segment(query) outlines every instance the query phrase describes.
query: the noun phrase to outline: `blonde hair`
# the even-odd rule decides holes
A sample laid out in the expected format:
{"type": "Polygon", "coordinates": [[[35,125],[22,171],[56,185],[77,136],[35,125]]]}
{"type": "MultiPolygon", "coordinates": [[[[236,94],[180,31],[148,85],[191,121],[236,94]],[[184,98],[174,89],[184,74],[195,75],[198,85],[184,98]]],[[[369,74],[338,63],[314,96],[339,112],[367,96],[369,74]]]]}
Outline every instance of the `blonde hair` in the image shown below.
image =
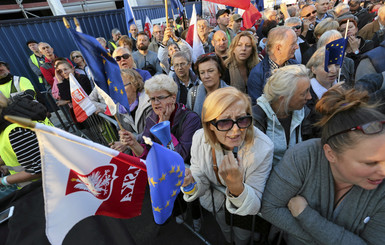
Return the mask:
{"type": "Polygon", "coordinates": [[[317,24],[314,30],[314,37],[318,39],[319,38],[327,31],[332,30],[338,30],[339,26],[339,23],[333,19],[331,18],[326,18],[317,24]]]}
{"type": "MultiPolygon", "coordinates": [[[[210,129],[211,121],[215,120],[219,116],[229,107],[235,103],[241,101],[245,106],[246,112],[248,115],[252,115],[251,103],[249,96],[243,93],[237,89],[233,87],[227,87],[223,88],[220,88],[209,94],[206,98],[203,105],[202,112],[202,122],[206,141],[214,148],[218,148],[219,144],[214,132],[210,129]]],[[[246,129],[245,144],[247,146],[251,146],[254,142],[254,129],[252,125],[246,129]]]]}
{"type": "Polygon", "coordinates": [[[121,69],[121,75],[122,79],[123,79],[127,78],[133,85],[136,89],[136,92],[140,92],[143,91],[144,87],[144,83],[142,78],[139,73],[132,69],[121,69]]]}
{"type": "Polygon", "coordinates": [[[236,61],[235,53],[234,51],[238,44],[242,36],[243,37],[247,37],[250,39],[252,48],[252,52],[249,57],[246,63],[250,71],[259,63],[257,45],[256,41],[253,35],[247,31],[243,31],[236,35],[232,41],[230,46],[228,50],[228,57],[224,62],[224,63],[227,68],[231,62],[236,61]]]}
{"type": "Polygon", "coordinates": [[[311,70],[310,71],[311,77],[315,77],[315,75],[312,71],[311,68],[315,68],[319,67],[319,66],[324,64],[325,56],[325,47],[320,47],[322,48],[317,49],[315,53],[312,56],[306,65],[307,68],[311,70]]]}
{"type": "Polygon", "coordinates": [[[320,37],[320,38],[317,43],[317,49],[318,49],[335,40],[342,38],[342,37],[341,33],[336,30],[330,30],[326,32],[320,37]]]}
{"type": "Polygon", "coordinates": [[[159,74],[161,75],[156,75],[146,81],[144,85],[144,88],[147,95],[151,93],[164,90],[173,95],[176,95],[178,91],[178,86],[174,80],[170,77],[164,74],[159,74]]]}

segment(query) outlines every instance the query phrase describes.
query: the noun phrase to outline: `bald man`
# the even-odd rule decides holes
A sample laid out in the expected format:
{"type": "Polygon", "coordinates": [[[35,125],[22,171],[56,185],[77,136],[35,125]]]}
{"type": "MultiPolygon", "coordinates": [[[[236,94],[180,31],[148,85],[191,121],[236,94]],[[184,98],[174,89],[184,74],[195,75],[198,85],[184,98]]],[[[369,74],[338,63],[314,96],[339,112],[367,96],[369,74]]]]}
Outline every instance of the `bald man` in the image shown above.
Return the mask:
{"type": "Polygon", "coordinates": [[[226,34],[224,31],[220,30],[219,30],[214,33],[214,34],[211,42],[214,48],[215,53],[219,56],[224,60],[227,58],[228,43],[228,39],[226,34]]]}
{"type": "Polygon", "coordinates": [[[161,42],[162,42],[164,34],[164,31],[160,25],[154,25],[153,28],[152,38],[151,42],[149,46],[149,50],[154,52],[157,53],[161,42]]]}

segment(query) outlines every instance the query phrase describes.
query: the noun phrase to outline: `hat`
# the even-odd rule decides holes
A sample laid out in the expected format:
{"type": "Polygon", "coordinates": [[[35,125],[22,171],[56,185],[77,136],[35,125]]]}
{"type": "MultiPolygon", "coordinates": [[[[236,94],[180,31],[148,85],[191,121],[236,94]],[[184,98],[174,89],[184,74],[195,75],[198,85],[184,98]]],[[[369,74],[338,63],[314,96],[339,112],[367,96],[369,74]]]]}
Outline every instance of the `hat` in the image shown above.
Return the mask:
{"type": "Polygon", "coordinates": [[[6,66],[9,71],[9,64],[8,63],[4,61],[0,61],[0,65],[2,65],[6,66]]]}
{"type": "Polygon", "coordinates": [[[233,14],[231,17],[231,21],[234,21],[243,20],[243,19],[240,14],[233,14]]]}
{"type": "Polygon", "coordinates": [[[220,9],[216,14],[216,19],[217,19],[222,15],[225,13],[230,14],[230,10],[228,9],[220,9]]]}
{"type": "Polygon", "coordinates": [[[28,40],[26,43],[27,47],[30,43],[34,43],[38,44],[38,42],[34,40],[30,39],[32,40],[28,40]]]}

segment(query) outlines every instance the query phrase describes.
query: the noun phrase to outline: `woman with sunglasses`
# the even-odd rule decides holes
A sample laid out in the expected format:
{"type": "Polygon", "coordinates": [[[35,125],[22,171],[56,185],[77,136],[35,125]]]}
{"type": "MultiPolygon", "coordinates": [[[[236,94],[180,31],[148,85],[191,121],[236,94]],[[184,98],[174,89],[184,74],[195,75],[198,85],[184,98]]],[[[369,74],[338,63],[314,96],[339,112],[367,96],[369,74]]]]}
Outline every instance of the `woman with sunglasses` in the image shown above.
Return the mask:
{"type": "Polygon", "coordinates": [[[385,182],[385,136],[383,128],[385,116],[376,110],[373,105],[367,105],[368,97],[367,93],[354,90],[346,90],[339,84],[326,92],[315,108],[324,116],[318,124],[323,127],[322,138],[309,140],[297,145],[287,151],[280,164],[273,169],[265,189],[261,215],[275,226],[283,231],[283,237],[288,245],[295,244],[385,244],[385,182]]]}
{"type": "MultiPolygon", "coordinates": [[[[216,219],[227,241],[230,242],[231,228],[225,221],[225,208],[230,213],[242,216],[257,214],[260,208],[262,193],[271,168],[273,151],[273,144],[268,137],[252,125],[250,97],[233,87],[219,88],[209,95],[204,102],[202,114],[203,128],[195,133],[191,150],[191,168],[186,170],[183,187],[195,183],[195,189],[187,193],[184,188],[184,199],[189,202],[200,198],[201,206],[212,212],[214,206],[216,213],[216,219]],[[214,189],[213,194],[214,205],[210,190],[211,185],[226,187],[226,195],[214,189]]],[[[235,244],[248,244],[250,239],[250,231],[235,227],[233,228],[235,244]]],[[[252,238],[258,240],[257,234],[252,238]]]]}
{"type": "Polygon", "coordinates": [[[204,54],[198,57],[197,61],[195,62],[194,67],[195,72],[198,76],[202,83],[191,88],[189,90],[187,98],[187,107],[194,111],[200,116],[201,116],[204,101],[207,96],[219,88],[227,87],[228,86],[222,79],[223,74],[225,74],[225,68],[222,59],[214,53],[207,53],[209,54],[204,54]]]}
{"type": "MultiPolygon", "coordinates": [[[[74,62],[75,68],[75,72],[79,74],[85,75],[90,79],[88,80],[93,81],[93,77],[91,72],[82,55],[80,51],[76,50],[70,53],[71,60],[74,62]]],[[[91,86],[93,89],[94,85],[93,82],[91,82],[91,86]]]]}
{"type": "Polygon", "coordinates": [[[122,69],[129,69],[127,68],[133,69],[137,72],[142,76],[144,82],[152,77],[150,73],[148,71],[139,69],[136,68],[136,65],[131,54],[130,50],[124,47],[117,47],[114,51],[112,55],[112,56],[117,62],[121,70],[122,69]]]}
{"type": "Polygon", "coordinates": [[[302,137],[309,134],[310,127],[310,123],[309,119],[310,111],[305,105],[311,99],[310,90],[310,83],[308,69],[303,65],[293,65],[276,69],[268,80],[264,88],[264,94],[257,99],[257,103],[253,108],[254,125],[267,135],[274,142],[274,153],[273,166],[277,165],[287,149],[302,141],[302,137]]]}

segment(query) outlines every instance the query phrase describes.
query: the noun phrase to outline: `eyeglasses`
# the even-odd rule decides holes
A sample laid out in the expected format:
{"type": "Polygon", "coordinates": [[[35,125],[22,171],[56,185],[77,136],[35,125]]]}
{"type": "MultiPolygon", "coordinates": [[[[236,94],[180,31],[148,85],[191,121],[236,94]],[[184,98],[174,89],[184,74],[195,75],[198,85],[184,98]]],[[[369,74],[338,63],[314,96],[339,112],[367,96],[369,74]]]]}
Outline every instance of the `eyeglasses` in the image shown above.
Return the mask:
{"type": "Polygon", "coordinates": [[[83,56],[77,55],[73,56],[72,59],[73,61],[75,58],[79,58],[83,56]]]}
{"type": "Polygon", "coordinates": [[[188,63],[180,63],[172,65],[175,67],[173,68],[181,68],[185,67],[188,63]]]}
{"type": "Polygon", "coordinates": [[[326,142],[328,142],[330,138],[341,134],[358,130],[362,131],[363,133],[367,135],[371,135],[376,134],[382,132],[383,128],[383,123],[384,125],[385,121],[374,121],[369,123],[368,123],[355,127],[345,130],[341,131],[337,133],[333,134],[327,138],[326,142]]]}
{"type": "Polygon", "coordinates": [[[121,55],[123,56],[116,56],[115,59],[116,61],[120,61],[123,57],[123,59],[128,59],[130,56],[130,54],[126,53],[126,54],[121,55]]]}
{"type": "Polygon", "coordinates": [[[148,100],[148,102],[156,102],[154,101],[160,102],[165,99],[170,97],[172,95],[166,95],[168,96],[163,96],[153,97],[148,100]]]}
{"type": "Polygon", "coordinates": [[[294,26],[292,27],[293,31],[295,29],[299,30],[297,29],[301,29],[302,25],[296,25],[298,26],[294,26]]]}
{"type": "Polygon", "coordinates": [[[216,121],[216,120],[211,121],[210,123],[215,126],[218,131],[230,131],[236,123],[239,129],[243,129],[247,128],[251,125],[252,121],[252,116],[248,115],[239,118],[235,121],[231,119],[224,119],[216,121]]]}
{"type": "Polygon", "coordinates": [[[132,84],[133,83],[129,82],[123,85],[125,86],[125,87],[132,84]]]}
{"type": "Polygon", "coordinates": [[[312,11],[312,12],[307,14],[304,16],[302,16],[302,18],[306,17],[305,18],[312,16],[310,15],[313,15],[317,13],[317,10],[316,10],[312,11]]]}

